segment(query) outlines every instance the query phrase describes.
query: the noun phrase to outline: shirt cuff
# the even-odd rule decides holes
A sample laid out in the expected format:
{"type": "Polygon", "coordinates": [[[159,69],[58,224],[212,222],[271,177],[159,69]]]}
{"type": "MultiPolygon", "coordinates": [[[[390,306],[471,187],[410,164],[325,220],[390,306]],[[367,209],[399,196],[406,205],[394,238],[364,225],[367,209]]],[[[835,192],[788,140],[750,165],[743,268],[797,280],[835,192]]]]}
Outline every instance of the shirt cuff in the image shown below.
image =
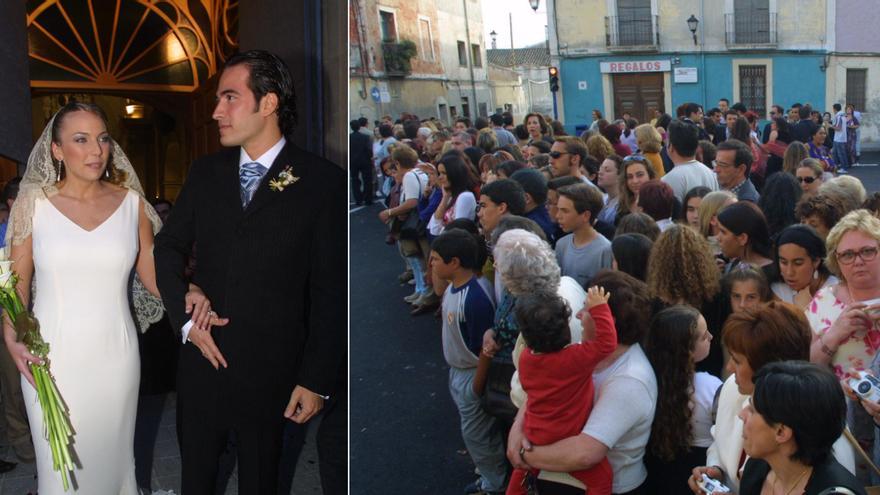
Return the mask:
{"type": "Polygon", "coordinates": [[[188,340],[188,335],[193,325],[194,324],[192,320],[190,320],[183,326],[181,331],[182,335],[182,344],[186,344],[188,340]]]}

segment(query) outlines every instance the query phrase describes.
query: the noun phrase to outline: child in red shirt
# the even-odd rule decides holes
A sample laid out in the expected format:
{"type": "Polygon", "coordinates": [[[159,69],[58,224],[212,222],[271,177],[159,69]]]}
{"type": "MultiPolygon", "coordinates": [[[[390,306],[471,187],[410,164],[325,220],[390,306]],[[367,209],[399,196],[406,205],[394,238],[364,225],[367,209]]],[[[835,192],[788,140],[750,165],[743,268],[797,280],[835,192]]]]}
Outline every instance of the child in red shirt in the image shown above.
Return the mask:
{"type": "MultiPolygon", "coordinates": [[[[612,315],[607,304],[610,295],[600,287],[592,287],[588,290],[585,308],[577,315],[583,323],[583,337],[580,343],[571,343],[569,324],[571,311],[564,299],[555,294],[530,294],[519,297],[516,303],[516,316],[520,331],[528,347],[519,358],[519,379],[524,390],[528,395],[524,420],[524,435],[534,445],[546,445],[580,434],[592,409],[594,390],[592,375],[596,366],[617,348],[617,336],[612,315]]],[[[612,470],[606,457],[590,469],[569,473],[588,487],[588,494],[612,494],[612,470]]],[[[528,471],[520,469],[514,469],[506,494],[510,495],[527,493],[526,483],[528,471]]]]}

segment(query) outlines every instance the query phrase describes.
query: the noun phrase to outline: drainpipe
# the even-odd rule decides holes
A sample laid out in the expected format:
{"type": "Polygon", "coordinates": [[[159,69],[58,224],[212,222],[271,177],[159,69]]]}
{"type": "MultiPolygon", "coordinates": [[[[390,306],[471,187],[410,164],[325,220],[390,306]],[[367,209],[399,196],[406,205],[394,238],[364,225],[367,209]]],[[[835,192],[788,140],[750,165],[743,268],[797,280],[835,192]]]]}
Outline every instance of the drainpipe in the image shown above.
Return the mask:
{"type": "Polygon", "coordinates": [[[369,96],[367,89],[367,75],[369,72],[369,58],[366,54],[365,48],[366,36],[366,31],[361,13],[361,4],[359,0],[352,0],[354,9],[353,9],[357,24],[358,34],[360,41],[360,54],[362,66],[361,77],[361,84],[362,88],[359,92],[359,96],[365,101],[369,96]]]}
{"type": "Polygon", "coordinates": [[[479,106],[478,106],[473,65],[473,58],[472,49],[470,41],[469,26],[467,0],[462,0],[464,11],[466,34],[466,51],[470,76],[471,87],[473,100],[473,113],[474,119],[478,116],[478,112],[479,106]]]}
{"type": "Polygon", "coordinates": [[[706,76],[705,67],[705,26],[706,22],[704,10],[704,4],[705,0],[700,0],[700,17],[702,21],[700,24],[700,37],[701,73],[701,77],[702,101],[704,105],[707,103],[706,76]]]}

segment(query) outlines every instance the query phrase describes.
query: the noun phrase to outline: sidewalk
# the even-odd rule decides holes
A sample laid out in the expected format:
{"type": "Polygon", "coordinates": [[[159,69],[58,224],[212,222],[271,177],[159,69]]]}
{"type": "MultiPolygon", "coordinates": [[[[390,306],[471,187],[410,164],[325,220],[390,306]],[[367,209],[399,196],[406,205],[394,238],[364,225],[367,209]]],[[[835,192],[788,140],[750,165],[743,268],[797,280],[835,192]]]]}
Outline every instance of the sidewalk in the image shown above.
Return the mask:
{"type": "MultiPolygon", "coordinates": [[[[136,471],[139,484],[143,489],[172,491],[180,495],[180,455],[177,443],[175,420],[176,394],[170,393],[162,395],[143,396],[139,397],[138,422],[136,427],[135,442],[136,471]]],[[[305,429],[291,423],[285,432],[280,488],[278,493],[321,494],[315,439],[318,423],[311,421],[305,429]]],[[[24,495],[37,492],[36,464],[19,464],[13,471],[0,475],[0,495],[24,495]]],[[[234,450],[228,450],[222,458],[217,495],[238,495],[234,450]]],[[[14,455],[9,448],[0,448],[0,458],[14,461],[14,455]]],[[[235,448],[230,442],[230,449],[235,448]]]]}

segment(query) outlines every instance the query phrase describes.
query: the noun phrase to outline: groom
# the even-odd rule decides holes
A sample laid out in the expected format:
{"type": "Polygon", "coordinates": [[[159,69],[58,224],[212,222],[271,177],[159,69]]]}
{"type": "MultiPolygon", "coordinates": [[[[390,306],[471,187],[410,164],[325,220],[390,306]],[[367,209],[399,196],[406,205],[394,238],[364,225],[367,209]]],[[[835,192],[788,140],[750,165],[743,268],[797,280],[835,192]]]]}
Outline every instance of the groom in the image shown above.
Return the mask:
{"type": "Polygon", "coordinates": [[[282,432],[286,419],[303,424],[322,409],[326,399],[337,400],[346,351],[346,235],[346,177],[340,168],[291,144],[285,137],[292,134],[296,116],[292,79],[282,60],[266,51],[255,50],[231,56],[219,79],[214,119],[218,122],[221,144],[229,149],[195,160],[167,223],[154,241],[158,285],[173,326],[182,329],[184,343],[179,357],[177,419],[182,461],[182,490],[185,495],[214,494],[220,456],[226,446],[230,431],[235,434],[238,463],[239,493],[268,494],[277,491],[282,432]],[[200,286],[213,306],[211,326],[194,326],[183,304],[188,285],[183,269],[195,243],[197,250],[193,283],[200,286]]]}

